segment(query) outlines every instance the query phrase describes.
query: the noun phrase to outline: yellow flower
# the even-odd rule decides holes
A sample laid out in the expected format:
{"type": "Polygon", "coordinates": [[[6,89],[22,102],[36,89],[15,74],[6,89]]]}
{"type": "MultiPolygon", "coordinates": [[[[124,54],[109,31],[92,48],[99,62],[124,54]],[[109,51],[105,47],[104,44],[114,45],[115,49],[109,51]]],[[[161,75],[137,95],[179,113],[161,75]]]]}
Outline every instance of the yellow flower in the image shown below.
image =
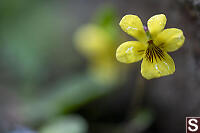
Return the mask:
{"type": "Polygon", "coordinates": [[[88,24],[83,26],[78,29],[75,35],[75,42],[77,50],[81,53],[88,58],[93,60],[93,58],[95,58],[99,57],[104,58],[101,56],[105,56],[110,55],[110,52],[113,48],[112,44],[112,40],[107,32],[102,28],[94,24],[88,24]]]}
{"type": "Polygon", "coordinates": [[[157,78],[160,77],[172,74],[175,72],[175,65],[173,59],[166,53],[175,51],[181,47],[183,45],[185,38],[183,34],[182,30],[174,28],[164,29],[167,20],[165,15],[163,14],[153,16],[147,21],[148,31],[145,31],[142,23],[139,17],[135,15],[128,15],[124,16],[120,22],[120,25],[123,30],[129,35],[134,37],[138,41],[128,41],[124,43],[119,46],[116,52],[116,57],[118,61],[125,63],[131,63],[136,62],[142,59],[143,59],[141,66],[141,72],[143,77],[147,79],[157,78]]]}
{"type": "Polygon", "coordinates": [[[105,84],[117,82],[119,73],[119,65],[117,61],[115,59],[115,52],[116,46],[114,42],[115,42],[108,32],[103,28],[97,25],[93,24],[88,24],[83,26],[78,29],[75,35],[75,39],[76,49],[84,56],[88,59],[89,67],[89,71],[92,75],[96,79],[100,82],[105,84]]]}

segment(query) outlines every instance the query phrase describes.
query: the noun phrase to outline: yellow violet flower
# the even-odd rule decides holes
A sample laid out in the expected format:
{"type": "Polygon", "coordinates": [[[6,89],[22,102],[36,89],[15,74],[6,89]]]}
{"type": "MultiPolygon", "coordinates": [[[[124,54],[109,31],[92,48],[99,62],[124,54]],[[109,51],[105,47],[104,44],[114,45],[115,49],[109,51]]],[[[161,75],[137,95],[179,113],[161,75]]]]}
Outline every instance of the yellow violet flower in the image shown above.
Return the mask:
{"type": "Polygon", "coordinates": [[[89,58],[89,59],[94,58],[105,56],[110,55],[110,51],[111,51],[113,47],[111,43],[112,43],[112,40],[107,32],[102,28],[94,24],[86,24],[79,28],[78,29],[75,34],[75,42],[77,50],[80,50],[78,51],[89,58]]]}
{"type": "Polygon", "coordinates": [[[75,39],[76,49],[84,56],[88,59],[89,67],[89,72],[100,82],[105,84],[117,82],[119,73],[119,65],[117,61],[115,59],[115,51],[116,47],[115,43],[113,39],[107,31],[103,28],[95,24],[86,24],[79,28],[75,34],[75,39]]]}
{"type": "Polygon", "coordinates": [[[124,43],[119,46],[116,52],[116,57],[118,61],[125,63],[131,63],[136,62],[142,59],[143,59],[141,66],[141,73],[144,78],[149,79],[156,78],[172,74],[175,72],[175,65],[173,59],[166,53],[175,51],[180,48],[183,44],[185,40],[182,30],[174,28],[164,29],[167,20],[165,15],[163,14],[153,16],[147,21],[148,31],[145,31],[142,23],[139,17],[135,15],[127,15],[123,17],[119,24],[121,27],[123,31],[124,31],[131,36],[132,36],[138,41],[128,41],[124,43]]]}

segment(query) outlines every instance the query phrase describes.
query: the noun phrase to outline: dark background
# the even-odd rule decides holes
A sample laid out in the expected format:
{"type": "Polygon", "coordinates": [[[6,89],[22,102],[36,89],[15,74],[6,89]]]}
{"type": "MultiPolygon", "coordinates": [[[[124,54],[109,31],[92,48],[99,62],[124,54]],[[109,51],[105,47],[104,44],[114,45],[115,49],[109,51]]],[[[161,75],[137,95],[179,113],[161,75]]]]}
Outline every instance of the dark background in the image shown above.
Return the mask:
{"type": "MultiPolygon", "coordinates": [[[[185,116],[200,116],[200,110],[200,35],[199,24],[200,0],[88,0],[1,0],[0,3],[0,132],[5,133],[113,133],[180,133],[185,132],[185,116]],[[148,80],[143,79],[140,73],[140,62],[126,65],[117,63],[116,68],[120,67],[119,73],[109,78],[118,77],[115,82],[106,82],[102,80],[95,79],[90,71],[92,62],[96,59],[90,59],[79,51],[76,45],[75,33],[83,26],[87,24],[94,24],[106,20],[111,20],[112,27],[109,33],[112,36],[112,31],[117,30],[117,38],[112,38],[114,43],[113,49],[115,50],[121,43],[133,39],[123,32],[118,25],[121,18],[127,14],[134,14],[139,16],[145,25],[148,20],[152,15],[164,13],[168,18],[166,28],[176,27],[183,30],[186,39],[182,48],[170,54],[174,60],[176,67],[176,72],[172,75],[156,79],[148,80]],[[97,14],[103,14],[101,19],[97,14]],[[116,13],[109,13],[110,9],[116,13]],[[111,14],[106,18],[106,14],[111,14]]],[[[103,56],[98,60],[104,60],[103,56]]],[[[100,73],[104,74],[104,70],[100,73]]],[[[113,59],[115,63],[114,55],[113,59]]]]}

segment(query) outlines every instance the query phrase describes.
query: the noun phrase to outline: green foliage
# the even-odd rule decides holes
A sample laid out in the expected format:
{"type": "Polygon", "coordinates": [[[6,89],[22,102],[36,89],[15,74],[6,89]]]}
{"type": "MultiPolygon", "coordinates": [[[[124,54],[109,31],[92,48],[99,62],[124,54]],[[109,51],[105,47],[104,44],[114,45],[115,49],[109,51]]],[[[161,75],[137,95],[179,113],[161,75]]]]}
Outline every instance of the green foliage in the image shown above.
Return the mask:
{"type": "Polygon", "coordinates": [[[48,120],[64,112],[69,113],[74,110],[78,108],[86,103],[103,95],[107,93],[112,90],[112,86],[103,86],[94,80],[91,76],[92,75],[86,75],[82,74],[84,75],[79,75],[74,77],[69,80],[64,80],[59,82],[53,87],[45,93],[36,99],[32,102],[28,102],[23,105],[23,106],[19,108],[24,116],[25,120],[26,121],[33,124],[39,122],[39,121],[48,120]]]}
{"type": "Polygon", "coordinates": [[[55,119],[54,119],[44,126],[43,126],[39,132],[40,133],[86,133],[87,131],[88,126],[87,125],[86,121],[81,117],[77,115],[68,115],[67,117],[61,116],[55,119]]]}
{"type": "Polygon", "coordinates": [[[97,11],[93,18],[94,23],[95,23],[107,30],[107,31],[113,39],[114,41],[115,39],[114,44],[117,44],[119,41],[119,35],[120,31],[119,33],[118,23],[119,19],[117,14],[118,14],[116,9],[113,5],[107,4],[106,4],[101,7],[97,11]]]}

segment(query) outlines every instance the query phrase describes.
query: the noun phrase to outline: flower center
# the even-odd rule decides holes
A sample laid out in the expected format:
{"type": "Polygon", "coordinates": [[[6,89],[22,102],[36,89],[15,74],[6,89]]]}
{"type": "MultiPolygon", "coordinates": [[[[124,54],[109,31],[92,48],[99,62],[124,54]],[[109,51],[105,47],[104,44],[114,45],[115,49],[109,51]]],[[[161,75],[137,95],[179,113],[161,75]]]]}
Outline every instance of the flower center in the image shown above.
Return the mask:
{"type": "Polygon", "coordinates": [[[148,43],[149,45],[153,44],[154,46],[153,40],[149,40],[148,43]]]}
{"type": "Polygon", "coordinates": [[[162,61],[164,58],[164,52],[157,46],[153,43],[153,40],[149,40],[148,43],[149,44],[147,49],[145,53],[145,57],[149,62],[153,63],[155,60],[157,63],[158,60],[162,61]]]}

